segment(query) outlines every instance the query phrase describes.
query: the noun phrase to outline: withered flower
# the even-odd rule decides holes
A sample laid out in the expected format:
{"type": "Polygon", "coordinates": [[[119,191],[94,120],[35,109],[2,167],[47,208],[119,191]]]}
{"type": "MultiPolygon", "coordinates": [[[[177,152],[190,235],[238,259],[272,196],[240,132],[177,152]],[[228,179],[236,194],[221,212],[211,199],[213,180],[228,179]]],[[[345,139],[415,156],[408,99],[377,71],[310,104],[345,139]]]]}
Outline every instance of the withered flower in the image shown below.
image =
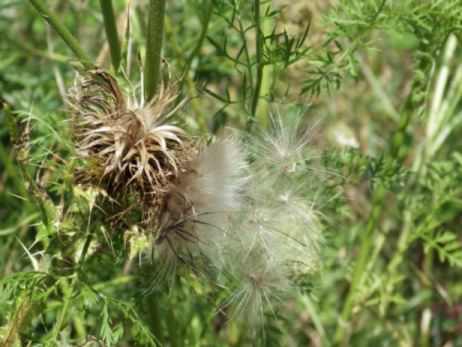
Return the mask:
{"type": "Polygon", "coordinates": [[[77,182],[99,186],[104,189],[113,197],[123,196],[130,193],[137,193],[144,203],[149,202],[150,207],[163,204],[163,198],[172,183],[186,168],[187,164],[196,151],[192,141],[181,128],[170,123],[170,117],[181,107],[182,103],[175,104],[177,97],[175,91],[162,86],[156,96],[146,105],[133,108],[128,106],[129,102],[118,85],[117,81],[109,74],[101,70],[93,70],[80,77],[70,92],[69,99],[72,112],[72,119],[77,153],[87,164],[77,174],[77,182]]]}

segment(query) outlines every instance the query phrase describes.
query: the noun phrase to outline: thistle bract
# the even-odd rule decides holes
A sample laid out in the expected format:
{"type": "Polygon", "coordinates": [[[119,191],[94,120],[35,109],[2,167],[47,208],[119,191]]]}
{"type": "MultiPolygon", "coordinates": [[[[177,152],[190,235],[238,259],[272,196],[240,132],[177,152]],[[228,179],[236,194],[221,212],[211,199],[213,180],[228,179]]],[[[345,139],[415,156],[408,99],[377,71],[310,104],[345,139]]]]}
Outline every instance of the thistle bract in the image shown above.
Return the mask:
{"type": "Polygon", "coordinates": [[[183,130],[169,122],[169,118],[178,110],[174,105],[176,98],[174,91],[164,88],[147,104],[138,108],[129,108],[127,100],[114,78],[102,71],[96,70],[82,76],[70,93],[70,101],[77,152],[88,163],[78,175],[82,182],[98,185],[111,193],[129,190],[138,192],[156,199],[166,192],[170,183],[183,171],[190,154],[194,151],[190,142],[186,137],[183,130]]]}

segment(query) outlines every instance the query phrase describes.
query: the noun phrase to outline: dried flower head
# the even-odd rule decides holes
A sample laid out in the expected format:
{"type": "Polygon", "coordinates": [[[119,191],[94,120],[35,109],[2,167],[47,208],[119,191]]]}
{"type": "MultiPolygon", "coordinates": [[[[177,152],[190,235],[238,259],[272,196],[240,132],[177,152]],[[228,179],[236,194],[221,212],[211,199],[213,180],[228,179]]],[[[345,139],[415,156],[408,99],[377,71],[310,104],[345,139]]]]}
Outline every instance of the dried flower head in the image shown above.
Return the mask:
{"type": "Polygon", "coordinates": [[[80,77],[69,95],[77,152],[88,163],[78,175],[80,181],[100,186],[112,194],[127,191],[135,191],[159,202],[173,180],[175,180],[183,169],[194,149],[182,130],[176,126],[168,123],[169,119],[181,105],[173,106],[177,96],[173,90],[161,87],[159,92],[148,104],[138,108],[129,108],[127,100],[113,77],[104,71],[94,70],[80,77]]]}

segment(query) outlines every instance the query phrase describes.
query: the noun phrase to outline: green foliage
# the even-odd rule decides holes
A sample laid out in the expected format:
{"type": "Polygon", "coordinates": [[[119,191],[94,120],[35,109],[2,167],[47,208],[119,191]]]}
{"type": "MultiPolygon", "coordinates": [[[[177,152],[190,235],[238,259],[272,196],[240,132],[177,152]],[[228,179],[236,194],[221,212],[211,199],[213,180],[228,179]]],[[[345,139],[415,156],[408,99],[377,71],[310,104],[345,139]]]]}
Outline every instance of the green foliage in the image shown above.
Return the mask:
{"type": "MultiPolygon", "coordinates": [[[[329,91],[339,87],[342,80],[347,74],[353,77],[357,78],[360,63],[357,56],[359,50],[375,48],[379,39],[376,34],[382,32],[396,36],[395,41],[404,43],[408,48],[412,48],[416,67],[415,71],[416,77],[428,75],[438,53],[449,34],[460,32],[462,24],[461,8],[459,0],[441,1],[430,1],[408,0],[398,2],[383,0],[356,0],[354,1],[341,1],[327,14],[325,24],[329,27],[321,50],[311,50],[315,53],[309,58],[311,67],[308,71],[309,78],[305,80],[302,92],[318,95],[325,90],[329,91]]],[[[415,87],[413,93],[421,93],[420,89],[415,87]]]]}
{"type": "MultiPolygon", "coordinates": [[[[139,264],[136,249],[145,242],[132,228],[107,221],[111,202],[105,194],[75,185],[74,171],[82,164],[76,159],[65,93],[74,81],[77,63],[69,48],[27,2],[7,1],[0,4],[0,178],[0,341],[6,346],[159,346],[242,346],[259,344],[268,346],[333,345],[369,346],[374,345],[456,346],[461,344],[462,250],[460,218],[462,212],[461,93],[462,80],[461,55],[462,4],[460,0],[340,0],[334,5],[329,1],[295,1],[185,0],[167,3],[165,26],[163,80],[177,80],[181,93],[190,100],[182,121],[192,132],[207,136],[219,133],[227,125],[247,130],[250,137],[258,135],[258,127],[268,127],[270,112],[289,117],[296,110],[303,110],[303,122],[311,129],[312,145],[323,151],[318,163],[307,157],[307,170],[297,180],[306,197],[322,206],[322,222],[326,226],[320,275],[297,278],[301,288],[295,298],[279,302],[266,313],[265,330],[257,333],[232,318],[225,300],[228,289],[202,282],[199,276],[179,272],[170,283],[154,283],[158,263],[139,264]],[[310,187],[311,175],[323,176],[323,187],[310,187]],[[301,20],[293,13],[304,13],[301,20]]],[[[104,21],[98,2],[55,1],[41,1],[72,34],[92,62],[110,69],[109,48],[104,35],[104,21]]],[[[127,13],[127,1],[113,1],[121,52],[118,76],[134,90],[141,90],[141,73],[146,50],[147,0],[130,9],[129,21],[121,17],[127,13]]]]}

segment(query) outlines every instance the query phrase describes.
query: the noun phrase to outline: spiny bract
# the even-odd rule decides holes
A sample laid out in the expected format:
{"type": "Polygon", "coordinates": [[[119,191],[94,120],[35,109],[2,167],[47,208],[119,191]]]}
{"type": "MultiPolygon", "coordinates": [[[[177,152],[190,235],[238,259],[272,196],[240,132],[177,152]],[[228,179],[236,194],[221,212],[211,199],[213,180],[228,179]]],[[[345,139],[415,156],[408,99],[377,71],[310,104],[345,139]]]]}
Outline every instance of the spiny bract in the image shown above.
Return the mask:
{"type": "Polygon", "coordinates": [[[82,182],[99,185],[110,193],[128,190],[136,191],[153,199],[159,198],[167,191],[170,184],[184,169],[194,148],[182,129],[174,125],[168,123],[170,117],[178,110],[179,106],[175,106],[176,95],[173,90],[161,87],[159,93],[147,104],[139,108],[129,108],[125,97],[114,78],[104,71],[94,70],[80,77],[69,95],[76,145],[78,154],[89,163],[78,175],[82,182]]]}

